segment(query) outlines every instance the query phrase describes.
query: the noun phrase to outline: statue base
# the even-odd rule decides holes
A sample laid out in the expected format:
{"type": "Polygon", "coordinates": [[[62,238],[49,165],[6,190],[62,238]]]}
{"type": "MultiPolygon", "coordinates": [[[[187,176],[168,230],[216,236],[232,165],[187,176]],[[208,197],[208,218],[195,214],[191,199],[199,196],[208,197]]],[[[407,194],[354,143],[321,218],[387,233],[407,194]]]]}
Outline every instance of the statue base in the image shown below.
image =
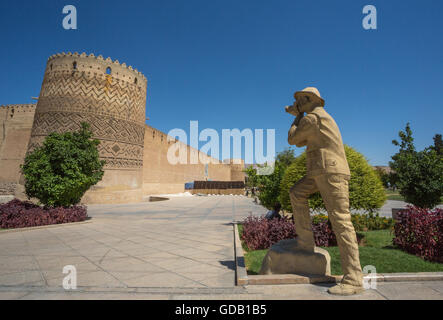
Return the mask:
{"type": "Polygon", "coordinates": [[[273,245],[268,252],[263,260],[261,269],[259,273],[260,275],[281,274],[294,274],[306,276],[328,276],[331,274],[330,267],[330,255],[326,250],[316,247],[310,250],[300,247],[296,239],[291,239],[289,240],[283,240],[273,245]]]}

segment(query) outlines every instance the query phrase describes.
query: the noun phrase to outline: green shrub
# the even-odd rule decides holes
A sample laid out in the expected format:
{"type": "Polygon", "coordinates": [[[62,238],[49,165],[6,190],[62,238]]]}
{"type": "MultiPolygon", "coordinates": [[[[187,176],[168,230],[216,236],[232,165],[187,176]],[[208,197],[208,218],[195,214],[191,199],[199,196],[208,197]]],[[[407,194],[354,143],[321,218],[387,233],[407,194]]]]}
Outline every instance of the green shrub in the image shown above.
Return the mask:
{"type": "Polygon", "coordinates": [[[380,168],[376,168],[376,171],[379,176],[382,183],[385,188],[389,188],[390,186],[390,175],[384,171],[384,170],[380,168]]]}
{"type": "MultiPolygon", "coordinates": [[[[379,230],[392,229],[394,225],[394,220],[391,218],[381,217],[370,214],[351,214],[351,220],[356,231],[364,231],[379,230]]],[[[324,223],[328,221],[328,216],[323,214],[317,214],[311,216],[313,225],[324,223]]]]}
{"type": "Polygon", "coordinates": [[[259,187],[258,198],[263,206],[271,210],[280,209],[280,202],[279,197],[281,180],[286,169],[296,158],[295,158],[293,149],[287,148],[277,154],[275,161],[273,171],[271,166],[265,165],[259,165],[261,174],[257,173],[257,169],[250,166],[244,170],[247,176],[246,185],[251,188],[254,187],[259,187]],[[267,171],[272,172],[271,174],[267,175],[262,174],[267,171]]]}
{"type": "Polygon", "coordinates": [[[259,192],[258,197],[262,205],[268,209],[272,210],[280,207],[280,201],[279,197],[280,189],[280,183],[282,178],[285,171],[284,167],[277,162],[276,161],[273,173],[269,175],[258,175],[257,178],[258,178],[259,192]]]}
{"type": "Polygon", "coordinates": [[[404,197],[405,201],[421,208],[432,208],[440,203],[443,192],[443,155],[441,154],[440,143],[441,137],[434,137],[434,146],[429,147],[419,152],[417,152],[413,143],[412,131],[408,122],[405,131],[399,131],[400,143],[394,140],[393,144],[400,147],[399,152],[392,156],[392,160],[389,164],[393,171],[392,178],[398,188],[400,194],[404,197]]]}
{"type": "MultiPolygon", "coordinates": [[[[364,156],[352,148],[345,145],[345,151],[351,174],[351,179],[349,183],[350,209],[362,209],[368,212],[372,212],[381,207],[386,200],[386,197],[383,185],[379,176],[373,168],[367,161],[364,156]]],[[[280,191],[280,199],[283,209],[293,212],[292,211],[289,195],[290,188],[300,179],[306,174],[306,153],[302,153],[287,169],[281,182],[280,191]]],[[[310,196],[309,201],[309,207],[315,210],[325,209],[320,193],[317,192],[310,196]]]]}
{"type": "Polygon", "coordinates": [[[68,206],[78,204],[82,197],[87,190],[101,180],[104,173],[103,168],[105,161],[99,159],[99,155],[97,147],[100,142],[97,139],[91,140],[92,134],[87,123],[82,123],[82,127],[78,132],[54,133],[49,134],[45,139],[42,146],[38,147],[26,156],[22,169],[25,180],[25,190],[28,197],[34,197],[40,200],[41,203],[47,206],[68,206]]]}

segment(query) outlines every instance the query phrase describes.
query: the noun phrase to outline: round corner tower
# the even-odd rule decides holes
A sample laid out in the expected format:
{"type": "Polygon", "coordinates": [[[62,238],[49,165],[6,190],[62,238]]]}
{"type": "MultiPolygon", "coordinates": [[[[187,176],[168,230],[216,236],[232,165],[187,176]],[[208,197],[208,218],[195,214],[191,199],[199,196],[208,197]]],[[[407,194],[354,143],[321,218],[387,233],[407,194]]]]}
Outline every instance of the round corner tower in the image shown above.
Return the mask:
{"type": "Polygon", "coordinates": [[[146,77],[130,66],[98,56],[74,53],[52,55],[48,60],[36,109],[29,146],[29,151],[41,144],[45,137],[52,132],[78,131],[83,121],[89,123],[94,137],[101,141],[98,147],[101,159],[106,161],[104,178],[89,190],[82,199],[82,203],[110,203],[137,202],[142,200],[144,132],[145,120],[145,109],[147,89],[147,81],[146,77]]]}

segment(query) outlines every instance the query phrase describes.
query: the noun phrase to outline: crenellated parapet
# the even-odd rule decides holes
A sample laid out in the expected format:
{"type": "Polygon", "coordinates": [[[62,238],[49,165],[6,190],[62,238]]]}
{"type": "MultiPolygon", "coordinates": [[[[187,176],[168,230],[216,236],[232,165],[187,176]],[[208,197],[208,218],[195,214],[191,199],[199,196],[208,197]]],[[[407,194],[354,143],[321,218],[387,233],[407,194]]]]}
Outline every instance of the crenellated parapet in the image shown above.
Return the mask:
{"type": "Polygon", "coordinates": [[[12,104],[10,105],[0,105],[0,121],[8,123],[9,122],[26,122],[24,125],[32,126],[33,117],[36,109],[36,104],[12,104]]]}
{"type": "Polygon", "coordinates": [[[117,60],[113,60],[109,57],[105,59],[102,55],[95,56],[94,54],[78,53],[65,52],[52,55],[48,59],[45,73],[54,72],[83,72],[89,74],[106,77],[109,73],[114,79],[138,86],[141,89],[146,89],[147,83],[146,77],[140,72],[131,66],[127,66],[126,63],[121,63],[117,60]]]}
{"type": "Polygon", "coordinates": [[[24,112],[35,112],[36,107],[36,103],[32,103],[34,104],[16,104],[4,105],[0,105],[0,110],[11,112],[13,111],[14,113],[17,112],[23,113],[24,112]]]}

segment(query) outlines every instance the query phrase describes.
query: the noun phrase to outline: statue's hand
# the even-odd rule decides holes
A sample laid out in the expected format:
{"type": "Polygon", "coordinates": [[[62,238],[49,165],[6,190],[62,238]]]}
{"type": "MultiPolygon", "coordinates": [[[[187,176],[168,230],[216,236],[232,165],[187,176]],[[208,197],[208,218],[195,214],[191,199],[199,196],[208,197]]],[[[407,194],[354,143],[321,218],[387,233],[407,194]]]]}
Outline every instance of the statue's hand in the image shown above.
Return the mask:
{"type": "Polygon", "coordinates": [[[294,121],[294,125],[297,126],[299,125],[300,120],[304,117],[304,113],[302,112],[303,113],[299,113],[296,117],[294,121]]]}
{"type": "Polygon", "coordinates": [[[296,104],[290,106],[286,106],[285,108],[285,111],[290,114],[294,116],[298,116],[299,114],[298,110],[295,105],[296,104]]]}

